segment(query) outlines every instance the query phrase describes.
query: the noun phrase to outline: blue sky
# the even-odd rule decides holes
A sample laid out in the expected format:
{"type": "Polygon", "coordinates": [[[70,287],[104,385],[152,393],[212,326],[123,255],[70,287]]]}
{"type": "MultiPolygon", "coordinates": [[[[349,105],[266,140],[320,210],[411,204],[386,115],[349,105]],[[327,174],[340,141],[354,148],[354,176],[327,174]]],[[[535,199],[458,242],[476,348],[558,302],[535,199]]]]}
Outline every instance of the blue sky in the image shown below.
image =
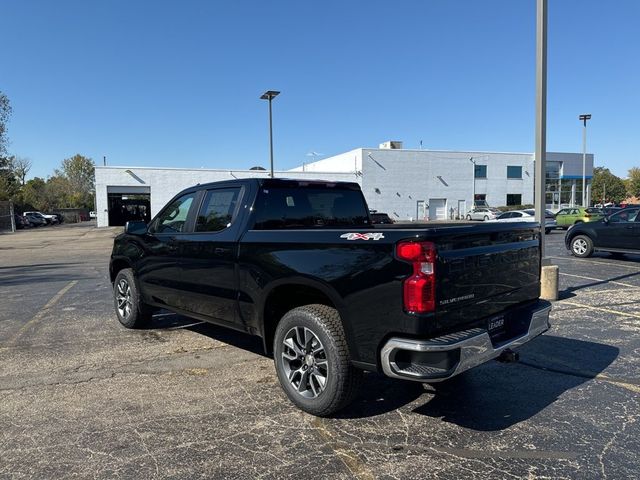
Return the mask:
{"type": "MultiPolygon", "coordinates": [[[[406,148],[424,148],[458,150],[532,151],[534,138],[535,0],[307,1],[70,1],[1,0],[3,40],[0,50],[0,90],[10,97],[14,111],[9,128],[10,152],[33,160],[32,176],[49,176],[63,159],[79,152],[101,163],[103,154],[111,165],[249,168],[255,165],[268,166],[268,105],[258,97],[268,88],[283,91],[274,102],[274,154],[277,169],[291,168],[311,159],[306,154],[313,151],[329,155],[360,147],[374,147],[386,140],[403,140],[406,148]]],[[[590,112],[588,150],[596,155],[596,162],[623,176],[631,166],[639,166],[640,86],[640,1],[549,0],[548,151],[582,151],[580,113],[590,112]]]]}

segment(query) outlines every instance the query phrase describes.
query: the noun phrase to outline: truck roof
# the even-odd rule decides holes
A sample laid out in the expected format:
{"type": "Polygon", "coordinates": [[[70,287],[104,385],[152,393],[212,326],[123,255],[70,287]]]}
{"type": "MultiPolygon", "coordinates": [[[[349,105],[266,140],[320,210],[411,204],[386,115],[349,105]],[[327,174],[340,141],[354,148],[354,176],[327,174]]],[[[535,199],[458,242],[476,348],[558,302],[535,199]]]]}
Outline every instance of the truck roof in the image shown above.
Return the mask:
{"type": "Polygon", "coordinates": [[[284,178],[241,178],[237,179],[211,182],[199,184],[187,188],[180,192],[180,194],[190,191],[219,186],[238,185],[253,183],[259,186],[286,187],[304,187],[309,186],[339,188],[354,190],[360,190],[360,185],[355,182],[332,181],[320,180],[294,179],[284,178]]]}

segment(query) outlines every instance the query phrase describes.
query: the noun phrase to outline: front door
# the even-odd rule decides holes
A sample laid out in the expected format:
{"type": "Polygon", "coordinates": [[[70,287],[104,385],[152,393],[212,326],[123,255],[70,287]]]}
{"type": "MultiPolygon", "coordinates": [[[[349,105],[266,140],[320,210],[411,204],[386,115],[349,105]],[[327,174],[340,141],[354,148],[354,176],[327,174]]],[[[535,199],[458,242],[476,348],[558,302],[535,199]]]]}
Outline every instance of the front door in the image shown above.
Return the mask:
{"type": "Polygon", "coordinates": [[[149,302],[179,308],[181,299],[180,270],[180,239],[185,236],[189,225],[189,221],[194,212],[191,211],[198,192],[192,192],[179,197],[171,202],[152,222],[149,227],[148,232],[143,238],[144,253],[138,269],[138,276],[143,295],[149,302]]]}
{"type": "Polygon", "coordinates": [[[637,230],[640,226],[640,222],[636,222],[640,209],[626,208],[610,216],[606,228],[601,229],[600,239],[596,243],[596,247],[601,246],[604,248],[635,249],[640,248],[639,243],[638,231],[637,230]]]}

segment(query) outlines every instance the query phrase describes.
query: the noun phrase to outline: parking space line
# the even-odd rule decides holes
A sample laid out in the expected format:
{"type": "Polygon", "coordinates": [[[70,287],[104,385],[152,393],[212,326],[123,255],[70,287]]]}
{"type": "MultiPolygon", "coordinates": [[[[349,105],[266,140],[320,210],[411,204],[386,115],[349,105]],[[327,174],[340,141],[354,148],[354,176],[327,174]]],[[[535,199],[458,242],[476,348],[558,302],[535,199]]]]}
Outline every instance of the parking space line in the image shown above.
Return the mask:
{"type": "Polygon", "coordinates": [[[567,261],[571,261],[586,262],[592,264],[597,264],[615,266],[617,267],[633,269],[633,270],[640,271],[640,265],[634,266],[629,265],[610,262],[604,262],[592,260],[582,259],[574,257],[566,257],[550,256],[547,258],[557,259],[567,261]]]}
{"type": "Polygon", "coordinates": [[[52,307],[56,305],[65,294],[74,286],[79,282],[76,280],[71,281],[51,298],[32,318],[23,325],[8,343],[8,345],[12,345],[16,343],[19,338],[30,328],[45,316],[52,307]]]}
{"type": "Polygon", "coordinates": [[[579,278],[589,280],[609,283],[626,287],[627,287],[635,288],[639,286],[621,282],[613,281],[605,279],[601,279],[590,277],[580,275],[570,274],[562,272],[558,272],[562,275],[566,276],[579,278]]]}
{"type": "Polygon", "coordinates": [[[574,302],[563,300],[560,303],[588,309],[598,311],[615,314],[628,317],[640,319],[640,314],[624,312],[616,310],[601,307],[597,307],[574,302]]]}

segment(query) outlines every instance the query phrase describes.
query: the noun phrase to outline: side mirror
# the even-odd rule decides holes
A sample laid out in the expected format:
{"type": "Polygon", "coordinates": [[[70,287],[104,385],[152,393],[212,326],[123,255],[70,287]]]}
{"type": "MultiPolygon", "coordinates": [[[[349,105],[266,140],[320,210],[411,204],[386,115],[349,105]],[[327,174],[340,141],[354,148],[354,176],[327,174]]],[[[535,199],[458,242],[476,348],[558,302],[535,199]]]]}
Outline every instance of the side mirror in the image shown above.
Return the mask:
{"type": "Polygon", "coordinates": [[[128,221],[125,226],[124,233],[135,235],[143,235],[147,233],[147,223],[140,221],[128,221]]]}

